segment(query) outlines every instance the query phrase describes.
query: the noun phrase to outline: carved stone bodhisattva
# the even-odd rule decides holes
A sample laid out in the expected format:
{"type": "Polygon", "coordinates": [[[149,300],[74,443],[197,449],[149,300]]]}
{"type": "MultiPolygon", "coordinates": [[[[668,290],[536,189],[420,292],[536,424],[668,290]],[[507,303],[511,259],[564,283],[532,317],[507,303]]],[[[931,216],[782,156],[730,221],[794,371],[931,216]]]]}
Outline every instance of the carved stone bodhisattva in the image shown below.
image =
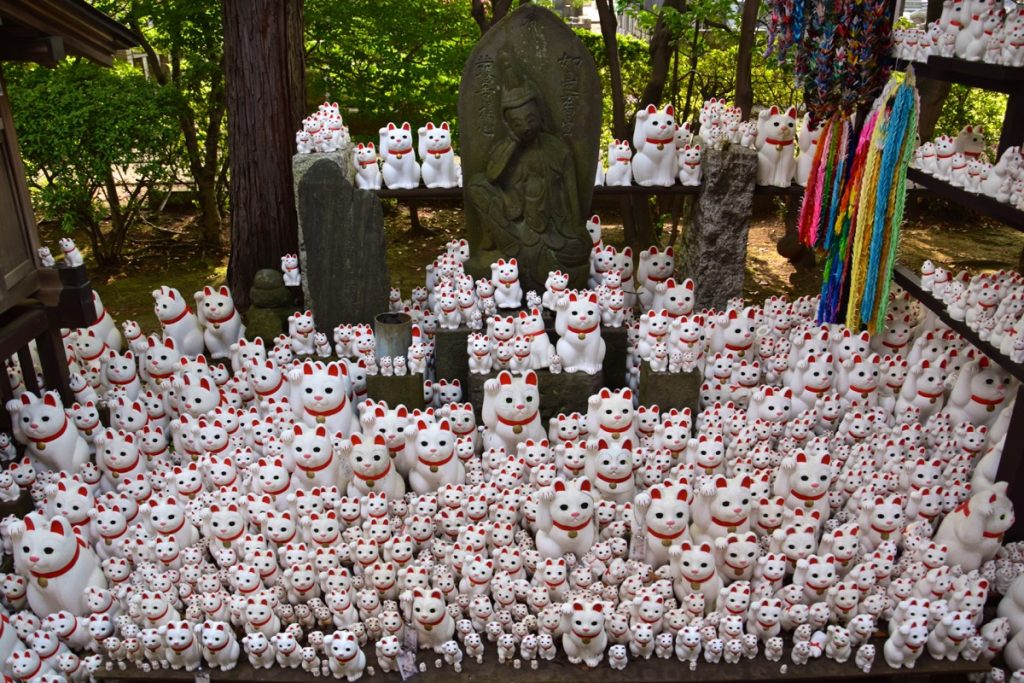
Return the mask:
{"type": "Polygon", "coordinates": [[[570,287],[585,288],[591,245],[584,218],[589,210],[598,151],[601,114],[601,88],[595,65],[588,51],[562,21],[545,9],[529,4],[508,15],[484,36],[474,49],[464,69],[459,99],[466,223],[472,258],[466,266],[475,277],[490,276],[489,264],[500,258],[518,258],[523,290],[543,291],[548,271],[559,269],[570,274],[570,287]]]}

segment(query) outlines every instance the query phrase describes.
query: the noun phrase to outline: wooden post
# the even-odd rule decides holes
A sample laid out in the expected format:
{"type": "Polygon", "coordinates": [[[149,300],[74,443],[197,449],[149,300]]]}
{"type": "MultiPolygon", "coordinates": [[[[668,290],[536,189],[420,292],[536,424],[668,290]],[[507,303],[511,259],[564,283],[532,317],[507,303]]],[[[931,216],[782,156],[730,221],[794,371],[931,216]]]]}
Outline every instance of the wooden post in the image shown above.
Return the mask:
{"type": "Polygon", "coordinates": [[[240,307],[249,306],[249,291],[257,269],[279,266],[281,254],[297,252],[298,240],[291,168],[295,132],[300,126],[304,108],[303,0],[251,0],[247,2],[223,0],[224,34],[224,59],[228,112],[228,129],[231,146],[230,162],[231,230],[231,253],[228,272],[233,296],[240,307]]]}

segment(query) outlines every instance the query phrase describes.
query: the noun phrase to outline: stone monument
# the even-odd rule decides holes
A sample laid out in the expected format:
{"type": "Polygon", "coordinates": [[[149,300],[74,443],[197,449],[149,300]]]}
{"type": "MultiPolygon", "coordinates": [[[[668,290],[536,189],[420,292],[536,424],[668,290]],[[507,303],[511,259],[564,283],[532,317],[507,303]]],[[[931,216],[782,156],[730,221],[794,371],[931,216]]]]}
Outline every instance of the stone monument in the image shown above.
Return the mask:
{"type": "Polygon", "coordinates": [[[681,278],[691,278],[698,283],[694,309],[713,308],[724,310],[730,298],[742,296],[747,256],[746,257],[758,157],[754,151],[737,145],[732,145],[723,150],[709,150],[702,162],[702,181],[692,223],[683,234],[680,264],[681,278]]]}
{"type": "Polygon", "coordinates": [[[298,219],[302,287],[306,305],[314,311],[318,329],[329,331],[339,324],[372,323],[377,314],[388,310],[390,280],[387,266],[382,209],[376,193],[355,188],[351,145],[347,144],[337,153],[296,154],[293,158],[293,171],[298,219]]]}
{"type": "Polygon", "coordinates": [[[591,242],[584,225],[590,206],[598,157],[602,107],[601,85],[594,60],[586,48],[562,20],[548,10],[528,3],[500,20],[475,46],[463,70],[458,107],[460,124],[466,229],[471,249],[467,270],[475,277],[490,276],[490,264],[500,258],[517,258],[524,291],[543,291],[548,271],[559,269],[570,274],[570,288],[586,288],[591,242]]]}

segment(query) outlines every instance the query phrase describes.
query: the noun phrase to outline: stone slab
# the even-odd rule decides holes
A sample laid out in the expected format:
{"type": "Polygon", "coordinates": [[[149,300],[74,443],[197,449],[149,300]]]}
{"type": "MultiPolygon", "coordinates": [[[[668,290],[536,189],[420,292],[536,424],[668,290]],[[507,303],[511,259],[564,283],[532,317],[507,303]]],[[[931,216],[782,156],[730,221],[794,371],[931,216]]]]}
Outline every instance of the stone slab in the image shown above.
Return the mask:
{"type": "Polygon", "coordinates": [[[299,234],[299,244],[303,292],[306,303],[314,312],[319,329],[330,330],[339,324],[372,323],[374,316],[387,310],[390,285],[380,201],[374,193],[355,188],[350,148],[346,146],[337,154],[294,155],[293,167],[299,234]]]}
{"type": "Polygon", "coordinates": [[[560,17],[536,4],[524,3],[488,30],[475,45],[465,64],[459,90],[459,139],[464,182],[465,225],[472,256],[465,268],[476,277],[490,276],[489,265],[500,258],[517,257],[523,289],[541,292],[548,272],[559,268],[570,275],[570,287],[583,289],[587,277],[590,248],[584,225],[590,206],[599,151],[602,110],[601,82],[592,54],[560,17]],[[515,112],[534,107],[526,135],[512,132],[515,112]]]}
{"type": "MultiPolygon", "coordinates": [[[[602,372],[592,375],[581,373],[565,373],[553,374],[546,370],[537,371],[541,403],[540,411],[546,430],[549,419],[557,414],[575,412],[586,413],[588,398],[599,391],[604,385],[602,372]]],[[[472,403],[479,419],[484,397],[484,385],[487,380],[497,376],[497,372],[483,375],[470,372],[468,384],[462,385],[468,388],[468,394],[464,397],[472,403]]]]}
{"type": "Polygon", "coordinates": [[[680,261],[681,278],[692,278],[696,284],[695,309],[711,308],[724,309],[729,299],[742,295],[746,260],[749,226],[757,168],[757,153],[735,145],[723,150],[707,150],[702,163],[702,183],[692,223],[683,233],[680,261]]]}
{"type": "Polygon", "coordinates": [[[463,387],[467,386],[469,372],[467,348],[468,337],[471,331],[463,326],[455,330],[436,329],[434,340],[435,344],[435,375],[437,379],[450,380],[459,379],[463,387]]]}
{"type": "Polygon", "coordinates": [[[628,351],[626,327],[614,328],[602,327],[602,336],[606,345],[606,353],[603,363],[603,375],[606,387],[610,389],[620,389],[626,386],[627,359],[628,351]]]}
{"type": "Polygon", "coordinates": [[[688,373],[678,373],[656,372],[651,371],[649,363],[645,361],[642,365],[641,370],[639,394],[639,405],[658,405],[663,413],[668,410],[690,408],[695,418],[698,413],[700,390],[703,378],[699,371],[688,373]]]}
{"type": "Polygon", "coordinates": [[[367,377],[367,396],[376,401],[386,401],[389,406],[393,407],[399,404],[405,405],[408,409],[424,409],[425,405],[423,393],[423,375],[418,373],[401,376],[393,376],[373,375],[367,377]]]}

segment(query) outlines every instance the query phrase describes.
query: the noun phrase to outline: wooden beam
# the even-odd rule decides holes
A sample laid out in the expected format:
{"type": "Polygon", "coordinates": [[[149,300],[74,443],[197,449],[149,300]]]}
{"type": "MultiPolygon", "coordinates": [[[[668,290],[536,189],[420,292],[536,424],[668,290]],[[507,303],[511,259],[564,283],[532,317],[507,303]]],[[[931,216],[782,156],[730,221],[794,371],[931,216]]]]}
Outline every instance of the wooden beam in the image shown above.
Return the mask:
{"type": "Polygon", "coordinates": [[[99,12],[82,0],[0,0],[0,17],[7,21],[34,29],[44,35],[56,35],[64,39],[66,53],[86,57],[105,66],[112,65],[114,52],[138,43],[134,34],[125,27],[99,12]]]}
{"type": "Polygon", "coordinates": [[[15,38],[6,36],[4,31],[0,30],[0,61],[26,61],[35,62],[51,68],[56,66],[58,62],[64,58],[65,54],[63,41],[60,37],[54,36],[31,38],[15,38]]]}

